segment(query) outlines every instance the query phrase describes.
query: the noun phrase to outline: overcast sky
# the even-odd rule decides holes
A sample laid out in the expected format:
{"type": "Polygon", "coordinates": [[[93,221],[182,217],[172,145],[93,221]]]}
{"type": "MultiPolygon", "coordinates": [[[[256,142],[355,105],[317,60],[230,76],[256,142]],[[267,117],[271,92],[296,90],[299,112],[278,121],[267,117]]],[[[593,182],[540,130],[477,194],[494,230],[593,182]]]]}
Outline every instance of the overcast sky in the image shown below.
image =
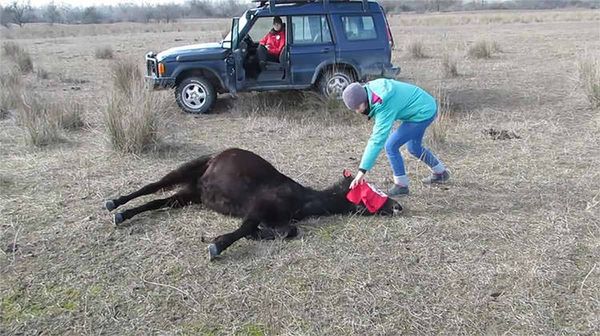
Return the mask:
{"type": "MultiPolygon", "coordinates": [[[[111,0],[55,0],[54,2],[56,5],[65,4],[73,6],[78,6],[85,7],[90,6],[113,5],[117,5],[123,3],[131,3],[140,5],[143,4],[149,4],[172,3],[184,3],[184,0],[111,0]]],[[[52,1],[50,0],[30,0],[31,5],[34,7],[38,7],[46,5],[52,1]]],[[[12,3],[15,0],[0,0],[0,4],[5,5],[12,3]]],[[[20,0],[17,2],[26,2],[26,0],[20,0]]]]}

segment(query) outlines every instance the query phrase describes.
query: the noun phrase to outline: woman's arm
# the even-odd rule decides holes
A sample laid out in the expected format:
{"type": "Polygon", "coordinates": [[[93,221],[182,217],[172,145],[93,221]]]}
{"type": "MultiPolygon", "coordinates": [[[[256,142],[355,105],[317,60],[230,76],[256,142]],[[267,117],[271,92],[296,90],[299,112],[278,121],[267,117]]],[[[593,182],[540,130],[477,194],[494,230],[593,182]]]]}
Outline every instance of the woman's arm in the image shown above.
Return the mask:
{"type": "Polygon", "coordinates": [[[369,171],[374,165],[379,154],[383,148],[395,121],[395,113],[390,109],[382,109],[376,116],[375,124],[371,136],[363,153],[362,159],[359,168],[365,171],[369,171]]]}

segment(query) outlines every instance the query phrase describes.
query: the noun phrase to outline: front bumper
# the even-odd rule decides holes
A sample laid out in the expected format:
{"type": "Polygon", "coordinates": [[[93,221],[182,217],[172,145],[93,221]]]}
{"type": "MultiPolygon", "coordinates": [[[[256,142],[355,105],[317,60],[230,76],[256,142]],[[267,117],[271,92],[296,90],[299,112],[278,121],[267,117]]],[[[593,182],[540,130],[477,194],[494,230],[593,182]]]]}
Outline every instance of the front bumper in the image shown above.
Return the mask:
{"type": "Polygon", "coordinates": [[[175,78],[167,77],[159,77],[146,75],[145,78],[146,82],[150,85],[152,89],[158,90],[163,89],[167,89],[171,88],[175,86],[175,78]]]}
{"type": "Polygon", "coordinates": [[[175,84],[175,78],[169,77],[159,77],[157,69],[158,69],[158,64],[155,53],[150,52],[145,55],[146,65],[146,71],[145,80],[149,83],[152,88],[157,90],[162,89],[172,88],[175,84]]]}

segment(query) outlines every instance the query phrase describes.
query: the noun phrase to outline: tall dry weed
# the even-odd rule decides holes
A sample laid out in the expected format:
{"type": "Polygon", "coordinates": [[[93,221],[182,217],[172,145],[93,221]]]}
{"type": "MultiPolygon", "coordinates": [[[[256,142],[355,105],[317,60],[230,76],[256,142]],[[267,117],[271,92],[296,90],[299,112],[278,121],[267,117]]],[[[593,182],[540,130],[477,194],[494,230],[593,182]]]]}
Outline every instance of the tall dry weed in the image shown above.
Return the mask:
{"type": "Polygon", "coordinates": [[[113,69],[113,88],[110,94],[104,115],[106,132],[110,143],[113,149],[121,152],[132,153],[141,153],[155,148],[160,141],[162,127],[164,126],[168,104],[161,96],[147,89],[142,79],[140,70],[134,61],[120,61],[113,69]]]}
{"type": "Polygon", "coordinates": [[[23,128],[26,132],[26,142],[31,145],[39,147],[64,141],[62,134],[59,119],[58,110],[51,104],[46,101],[42,96],[35,95],[23,96],[23,100],[17,109],[16,118],[17,124],[23,128]]]}
{"type": "Polygon", "coordinates": [[[33,62],[31,57],[29,53],[23,48],[18,44],[14,42],[4,42],[2,48],[3,46],[3,54],[11,60],[16,63],[18,69],[23,73],[29,73],[33,71],[33,62]]]}
{"type": "Polygon", "coordinates": [[[469,47],[467,52],[470,57],[478,59],[488,59],[492,57],[493,53],[499,49],[498,44],[493,41],[483,39],[479,39],[470,46],[469,47]]]}
{"type": "Polygon", "coordinates": [[[143,81],[143,77],[138,63],[133,60],[128,59],[126,60],[121,60],[114,63],[112,67],[112,74],[113,86],[115,90],[119,91],[125,95],[129,96],[133,93],[132,89],[139,89],[138,84],[143,81]]]}
{"type": "Polygon", "coordinates": [[[328,99],[315,92],[309,91],[290,91],[286,92],[258,93],[244,94],[243,98],[235,102],[234,109],[235,111],[247,117],[273,117],[284,120],[302,124],[309,124],[317,126],[328,126],[338,124],[351,124],[357,121],[358,117],[346,108],[341,100],[335,99],[328,99]]]}
{"type": "Polygon", "coordinates": [[[31,145],[39,147],[61,142],[67,139],[64,131],[70,131],[79,129],[84,126],[82,115],[83,108],[81,104],[72,100],[67,100],[53,101],[43,96],[35,95],[22,95],[16,110],[15,118],[18,125],[26,131],[26,142],[31,145]]]}
{"type": "Polygon", "coordinates": [[[9,115],[10,111],[16,109],[20,101],[23,88],[22,79],[20,74],[16,71],[8,71],[5,73],[0,74],[0,119],[5,118],[9,115]]]}
{"type": "Polygon", "coordinates": [[[408,43],[406,48],[409,56],[414,59],[422,59],[427,57],[425,50],[424,45],[422,41],[414,40],[408,43]]]}
{"type": "Polygon", "coordinates": [[[442,55],[441,67],[441,71],[443,76],[446,77],[456,77],[459,75],[458,70],[458,57],[457,59],[456,55],[453,55],[446,53],[442,55]]]}
{"type": "Polygon", "coordinates": [[[109,46],[105,46],[101,47],[97,47],[95,50],[95,57],[99,59],[113,59],[114,57],[114,53],[113,49],[109,46]]]}
{"type": "Polygon", "coordinates": [[[589,56],[584,56],[579,60],[577,65],[579,76],[579,82],[588,100],[593,108],[600,108],[600,59],[589,56]]]}
{"type": "Polygon", "coordinates": [[[426,139],[428,146],[437,146],[446,143],[449,131],[453,124],[453,114],[456,108],[451,101],[448,92],[441,88],[437,88],[435,92],[435,97],[437,101],[438,108],[436,120],[431,125],[428,131],[428,135],[426,139]]]}

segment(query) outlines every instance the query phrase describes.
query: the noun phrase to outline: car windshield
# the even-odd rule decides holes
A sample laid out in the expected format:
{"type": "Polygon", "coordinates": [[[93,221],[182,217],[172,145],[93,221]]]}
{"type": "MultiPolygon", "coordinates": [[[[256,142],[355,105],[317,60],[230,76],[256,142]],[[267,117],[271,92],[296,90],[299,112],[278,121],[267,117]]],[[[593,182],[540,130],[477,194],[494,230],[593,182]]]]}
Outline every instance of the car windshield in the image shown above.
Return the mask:
{"type": "MultiPolygon", "coordinates": [[[[250,11],[245,12],[243,16],[240,17],[239,24],[239,31],[242,31],[250,20],[251,20],[254,14],[254,11],[250,11]]],[[[226,48],[227,49],[231,48],[232,31],[231,33],[231,30],[221,42],[221,44],[222,48],[226,48]]]]}

